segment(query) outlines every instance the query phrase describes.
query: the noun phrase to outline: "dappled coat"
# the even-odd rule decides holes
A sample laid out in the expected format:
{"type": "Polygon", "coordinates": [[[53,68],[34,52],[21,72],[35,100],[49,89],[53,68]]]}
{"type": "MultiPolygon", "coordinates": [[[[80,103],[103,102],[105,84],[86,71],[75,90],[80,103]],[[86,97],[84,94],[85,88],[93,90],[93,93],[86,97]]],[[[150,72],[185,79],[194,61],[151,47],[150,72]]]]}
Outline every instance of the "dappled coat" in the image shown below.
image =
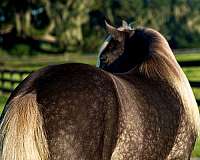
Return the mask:
{"type": "Polygon", "coordinates": [[[165,39],[156,31],[149,29],[138,29],[134,30],[127,28],[116,29],[109,26],[108,29],[112,36],[107,44],[102,47],[99,57],[100,61],[99,65],[102,69],[87,65],[81,64],[64,64],[46,67],[31,74],[21,83],[11,95],[7,103],[1,116],[0,141],[0,159],[5,160],[85,160],[165,160],[176,159],[180,160],[189,159],[193,147],[196,139],[199,120],[199,114],[195,100],[188,82],[185,76],[176,61],[165,39]]]}
{"type": "Polygon", "coordinates": [[[163,36],[155,30],[148,28],[139,28],[133,29],[123,22],[123,26],[117,29],[114,27],[107,24],[107,28],[110,34],[100,50],[97,66],[112,73],[111,76],[115,84],[120,104],[119,115],[118,137],[116,146],[111,159],[139,159],[143,160],[158,159],[174,159],[183,160],[189,159],[195,143],[199,130],[200,118],[198,109],[192,90],[186,77],[176,60],[167,42],[163,36]]]}

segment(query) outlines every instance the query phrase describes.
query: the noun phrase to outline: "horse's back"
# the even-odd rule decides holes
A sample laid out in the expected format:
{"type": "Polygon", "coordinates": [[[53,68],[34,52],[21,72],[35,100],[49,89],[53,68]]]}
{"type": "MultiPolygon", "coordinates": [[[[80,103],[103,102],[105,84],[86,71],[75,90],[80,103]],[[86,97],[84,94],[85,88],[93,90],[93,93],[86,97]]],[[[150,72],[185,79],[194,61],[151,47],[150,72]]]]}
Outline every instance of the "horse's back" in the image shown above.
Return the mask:
{"type": "Polygon", "coordinates": [[[51,159],[71,159],[75,160],[80,159],[109,159],[116,140],[117,126],[118,106],[113,83],[110,77],[104,72],[91,66],[82,64],[63,64],[61,65],[52,66],[39,70],[32,74],[21,84],[13,95],[14,96],[21,93],[25,90],[30,92],[34,91],[37,97],[38,106],[44,121],[44,130],[45,130],[51,159]]]}

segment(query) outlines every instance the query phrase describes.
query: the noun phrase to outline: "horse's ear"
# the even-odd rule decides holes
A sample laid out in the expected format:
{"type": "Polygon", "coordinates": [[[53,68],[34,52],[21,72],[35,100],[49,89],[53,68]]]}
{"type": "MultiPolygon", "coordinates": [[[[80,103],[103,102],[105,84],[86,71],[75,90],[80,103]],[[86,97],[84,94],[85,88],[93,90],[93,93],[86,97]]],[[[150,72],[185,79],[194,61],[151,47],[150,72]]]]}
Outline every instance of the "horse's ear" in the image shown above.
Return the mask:
{"type": "Polygon", "coordinates": [[[120,41],[120,42],[124,40],[125,36],[125,35],[124,31],[122,31],[118,29],[117,28],[112,26],[105,21],[106,27],[108,32],[110,33],[114,40],[120,41]]]}
{"type": "Polygon", "coordinates": [[[128,23],[124,20],[122,20],[122,27],[126,28],[127,30],[129,27],[128,23]]]}

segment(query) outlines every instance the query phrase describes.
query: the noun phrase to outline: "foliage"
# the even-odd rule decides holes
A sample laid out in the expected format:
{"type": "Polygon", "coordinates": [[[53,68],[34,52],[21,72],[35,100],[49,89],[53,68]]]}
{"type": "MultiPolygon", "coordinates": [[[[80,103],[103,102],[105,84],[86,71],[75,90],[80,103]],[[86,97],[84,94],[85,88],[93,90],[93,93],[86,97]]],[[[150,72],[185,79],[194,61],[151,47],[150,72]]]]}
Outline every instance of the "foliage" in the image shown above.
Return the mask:
{"type": "MultiPolygon", "coordinates": [[[[30,1],[26,0],[12,1],[14,0],[1,0],[0,5],[0,45],[6,39],[2,39],[2,35],[11,31],[19,37],[28,37],[44,39],[48,41],[55,41],[59,43],[59,47],[68,50],[83,50],[89,52],[96,52],[106,34],[104,30],[104,21],[105,19],[117,26],[121,25],[121,20],[123,19],[131,23],[133,27],[139,26],[143,26],[155,28],[166,36],[169,41],[171,46],[174,48],[198,47],[200,44],[200,5],[199,0],[170,0],[166,1],[154,0],[109,0],[105,1],[91,0],[43,0],[30,1]],[[50,39],[45,37],[51,37],[50,39]]],[[[18,41],[14,43],[19,43],[18,41]]],[[[33,47],[29,44],[31,48],[33,47]]]]}
{"type": "Polygon", "coordinates": [[[127,20],[130,24],[131,22],[133,27],[138,26],[142,26],[151,27],[158,30],[166,36],[169,41],[171,46],[174,48],[198,47],[200,43],[199,44],[200,38],[200,17],[198,16],[200,12],[200,3],[196,0],[170,0],[166,1],[154,0],[129,0],[125,1],[119,0],[111,0],[101,4],[97,10],[99,10],[107,17],[109,17],[112,22],[117,25],[121,25],[121,19],[127,20]]]}
{"type": "Polygon", "coordinates": [[[29,55],[31,51],[30,52],[30,47],[24,44],[18,44],[20,45],[15,45],[14,47],[10,49],[10,54],[14,56],[20,56],[18,57],[25,56],[29,55]]]}

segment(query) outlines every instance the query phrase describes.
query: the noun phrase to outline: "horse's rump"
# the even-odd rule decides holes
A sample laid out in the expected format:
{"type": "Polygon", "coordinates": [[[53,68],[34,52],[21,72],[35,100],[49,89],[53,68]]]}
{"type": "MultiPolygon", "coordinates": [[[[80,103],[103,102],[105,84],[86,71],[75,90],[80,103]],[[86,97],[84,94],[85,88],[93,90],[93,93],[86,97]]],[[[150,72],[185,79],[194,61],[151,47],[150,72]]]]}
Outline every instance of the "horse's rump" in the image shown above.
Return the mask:
{"type": "Polygon", "coordinates": [[[46,131],[49,138],[47,137],[49,144],[50,152],[55,158],[62,154],[62,158],[66,159],[69,157],[72,159],[105,159],[111,156],[112,149],[116,140],[117,128],[117,122],[118,106],[113,83],[110,77],[103,72],[87,65],[73,64],[68,65],[64,65],[57,68],[45,77],[41,77],[38,84],[38,101],[41,105],[42,110],[46,127],[46,131]],[[48,108],[44,107],[48,105],[48,108]]]}
{"type": "MultiPolygon", "coordinates": [[[[39,152],[46,148],[47,149],[45,157],[39,157],[38,159],[46,160],[48,155],[50,159],[75,159],[108,159],[111,155],[116,141],[117,127],[118,103],[116,97],[112,80],[102,71],[91,66],[78,64],[65,64],[61,65],[53,66],[40,73],[35,73],[23,82],[17,90],[10,102],[12,105],[8,105],[3,119],[2,124],[7,123],[7,117],[19,117],[24,114],[20,119],[21,125],[24,127],[30,127],[34,120],[36,119],[36,122],[40,122],[37,118],[31,118],[40,114],[42,130],[37,130],[39,134],[45,133],[44,142],[40,140],[42,145],[47,144],[45,147],[40,148],[36,145],[35,151],[39,152]],[[31,87],[32,91],[18,97],[18,95],[25,86],[28,91],[31,87]],[[19,103],[23,103],[23,105],[16,105],[15,100],[19,103]],[[27,103],[32,105],[27,109],[27,103]],[[30,112],[30,109],[37,110],[34,112],[30,112]],[[30,118],[26,119],[28,113],[30,118]],[[14,111],[12,113],[11,111],[13,107],[14,111]]],[[[24,132],[18,133],[19,129],[19,121],[15,121],[11,118],[9,120],[12,126],[10,126],[11,130],[1,127],[1,132],[2,134],[4,129],[8,134],[12,134],[11,131],[16,130],[15,133],[20,136],[24,137],[24,132]],[[14,127],[13,123],[18,124],[14,127]]],[[[20,144],[22,140],[21,138],[15,140],[17,141],[10,143],[16,135],[7,137],[10,141],[7,143],[3,137],[1,140],[3,150],[4,148],[6,154],[10,154],[6,147],[12,148],[12,143],[20,144]]],[[[29,159],[26,154],[21,153],[25,148],[20,147],[20,153],[16,159],[16,160],[29,159]]],[[[33,135],[28,136],[33,138],[37,136],[33,135]]],[[[2,160],[11,160],[7,157],[2,160]]],[[[29,152],[31,146],[26,148],[29,152]]],[[[32,140],[33,143],[37,143],[37,141],[32,140]]],[[[17,151],[13,151],[12,156],[13,154],[17,151]]]]}

